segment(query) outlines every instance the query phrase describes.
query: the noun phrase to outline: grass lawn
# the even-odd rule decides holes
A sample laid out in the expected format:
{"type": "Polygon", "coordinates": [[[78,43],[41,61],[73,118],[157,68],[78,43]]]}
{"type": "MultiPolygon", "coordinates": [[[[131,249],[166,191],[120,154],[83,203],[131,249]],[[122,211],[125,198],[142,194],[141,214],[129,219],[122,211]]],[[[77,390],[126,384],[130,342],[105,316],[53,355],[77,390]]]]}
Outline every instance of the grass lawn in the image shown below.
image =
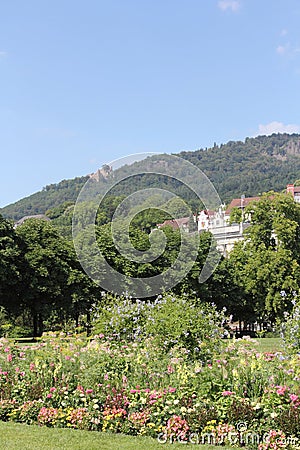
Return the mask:
{"type": "Polygon", "coordinates": [[[258,343],[257,347],[258,351],[263,352],[278,352],[282,351],[282,339],[280,338],[257,338],[255,339],[258,343]]]}
{"type": "MultiPolygon", "coordinates": [[[[36,425],[30,426],[24,424],[0,422],[0,448],[4,450],[72,450],[157,450],[167,449],[174,450],[182,449],[182,444],[160,444],[154,439],[143,437],[134,437],[117,434],[84,431],[42,427],[36,425]]],[[[200,450],[213,450],[219,448],[211,445],[196,446],[200,450]]],[[[229,450],[229,447],[222,447],[222,450],[229,450]]],[[[190,445],[192,449],[195,445],[190,445]]]]}
{"type": "MultiPolygon", "coordinates": [[[[263,352],[275,352],[282,351],[282,339],[280,338],[254,338],[256,339],[254,340],[258,342],[257,350],[263,352]]],[[[16,339],[12,338],[8,340],[11,341],[11,345],[12,345],[16,342],[19,347],[35,345],[42,339],[38,338],[34,341],[34,338],[24,338],[16,339]]],[[[65,340],[72,340],[75,338],[69,338],[65,340]]],[[[61,342],[61,339],[58,341],[61,342]]]]}

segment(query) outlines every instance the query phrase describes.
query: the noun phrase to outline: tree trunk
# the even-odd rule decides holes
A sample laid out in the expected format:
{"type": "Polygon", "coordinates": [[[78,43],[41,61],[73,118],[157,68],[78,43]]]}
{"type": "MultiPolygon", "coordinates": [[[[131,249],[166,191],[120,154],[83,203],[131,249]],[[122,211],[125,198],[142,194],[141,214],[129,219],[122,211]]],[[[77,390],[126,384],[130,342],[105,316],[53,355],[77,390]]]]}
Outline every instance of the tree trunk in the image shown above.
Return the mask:
{"type": "Polygon", "coordinates": [[[38,315],[36,311],[33,311],[33,336],[34,338],[37,337],[38,333],[38,315]]]}
{"type": "Polygon", "coordinates": [[[90,336],[91,332],[91,316],[89,310],[87,313],[87,322],[86,326],[87,336],[90,336]]]}
{"type": "Polygon", "coordinates": [[[75,326],[77,330],[79,326],[79,314],[77,311],[75,314],[75,326]]]}

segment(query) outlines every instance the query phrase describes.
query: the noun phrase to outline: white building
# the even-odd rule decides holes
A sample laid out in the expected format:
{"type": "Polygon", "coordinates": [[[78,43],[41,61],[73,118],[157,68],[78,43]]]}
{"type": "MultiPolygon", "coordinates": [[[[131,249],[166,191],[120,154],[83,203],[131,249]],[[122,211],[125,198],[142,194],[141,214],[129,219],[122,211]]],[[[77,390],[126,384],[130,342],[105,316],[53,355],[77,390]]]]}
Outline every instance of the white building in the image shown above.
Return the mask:
{"type": "Polygon", "coordinates": [[[298,186],[294,186],[294,184],[288,184],[287,187],[287,193],[291,193],[296,203],[300,203],[300,187],[298,186]]]}

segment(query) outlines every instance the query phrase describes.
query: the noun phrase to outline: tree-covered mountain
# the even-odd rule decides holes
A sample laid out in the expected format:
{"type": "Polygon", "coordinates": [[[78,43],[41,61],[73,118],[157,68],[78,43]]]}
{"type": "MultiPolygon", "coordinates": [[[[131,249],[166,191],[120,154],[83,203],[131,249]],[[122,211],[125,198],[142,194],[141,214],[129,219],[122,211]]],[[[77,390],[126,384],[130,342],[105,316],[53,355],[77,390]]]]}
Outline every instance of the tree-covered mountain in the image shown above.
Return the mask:
{"type": "Polygon", "coordinates": [[[0,209],[0,214],[9,219],[17,220],[24,216],[30,215],[43,214],[48,210],[57,207],[66,202],[75,202],[78,195],[85,182],[88,180],[89,176],[83,176],[68,180],[64,180],[58,183],[47,185],[42,190],[5,207],[0,209]]]}
{"type": "Polygon", "coordinates": [[[224,201],[228,202],[233,198],[239,197],[243,193],[246,197],[258,195],[271,190],[280,191],[284,189],[288,183],[292,183],[300,178],[300,134],[274,134],[270,136],[259,136],[255,138],[246,138],[245,142],[237,141],[231,141],[224,145],[216,146],[212,148],[204,151],[200,150],[193,152],[182,152],[180,155],[201,168],[213,183],[224,201]]]}
{"type": "MultiPolygon", "coordinates": [[[[300,134],[274,134],[270,136],[260,136],[253,138],[246,138],[244,142],[240,141],[231,141],[226,144],[215,145],[211,148],[200,149],[195,151],[183,151],[177,155],[193,163],[205,173],[215,186],[223,202],[229,202],[233,197],[240,197],[242,193],[246,196],[253,196],[270,190],[281,191],[290,183],[300,179],[300,134]]],[[[16,220],[26,215],[42,214],[51,209],[59,207],[67,202],[74,203],[79,193],[89,176],[84,176],[69,180],[65,180],[59,183],[46,186],[43,190],[12,204],[0,209],[0,213],[5,217],[16,220]]],[[[112,173],[108,171],[106,177],[103,171],[98,171],[95,177],[95,193],[100,193],[105,191],[109,185],[110,181],[123,178],[131,172],[131,168],[125,165],[112,173]]],[[[147,180],[141,175],[130,179],[120,187],[116,186],[110,194],[115,195],[126,195],[131,192],[133,188],[145,187],[145,182],[149,188],[154,184],[155,176],[147,175],[147,180]]],[[[183,187],[179,187],[177,181],[164,178],[162,184],[185,197],[189,195],[183,187]]],[[[136,172],[142,172],[146,161],[134,162],[136,172]]],[[[162,166],[166,163],[162,154],[161,162],[162,166]]],[[[193,199],[189,198],[191,205],[193,199]]]]}

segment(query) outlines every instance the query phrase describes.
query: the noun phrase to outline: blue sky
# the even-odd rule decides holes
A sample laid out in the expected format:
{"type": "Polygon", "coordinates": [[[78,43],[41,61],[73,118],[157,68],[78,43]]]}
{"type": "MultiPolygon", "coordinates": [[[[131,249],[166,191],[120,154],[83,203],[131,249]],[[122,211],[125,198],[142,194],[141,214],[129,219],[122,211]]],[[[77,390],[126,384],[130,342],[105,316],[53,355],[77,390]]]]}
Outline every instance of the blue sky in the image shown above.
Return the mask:
{"type": "Polygon", "coordinates": [[[248,136],[278,132],[300,132],[300,2],[295,0],[44,0],[16,0],[1,3],[0,26],[0,120],[1,182],[0,207],[39,190],[47,184],[93,172],[103,164],[120,157],[139,152],[176,152],[196,149],[231,140],[243,140],[248,136]]]}

